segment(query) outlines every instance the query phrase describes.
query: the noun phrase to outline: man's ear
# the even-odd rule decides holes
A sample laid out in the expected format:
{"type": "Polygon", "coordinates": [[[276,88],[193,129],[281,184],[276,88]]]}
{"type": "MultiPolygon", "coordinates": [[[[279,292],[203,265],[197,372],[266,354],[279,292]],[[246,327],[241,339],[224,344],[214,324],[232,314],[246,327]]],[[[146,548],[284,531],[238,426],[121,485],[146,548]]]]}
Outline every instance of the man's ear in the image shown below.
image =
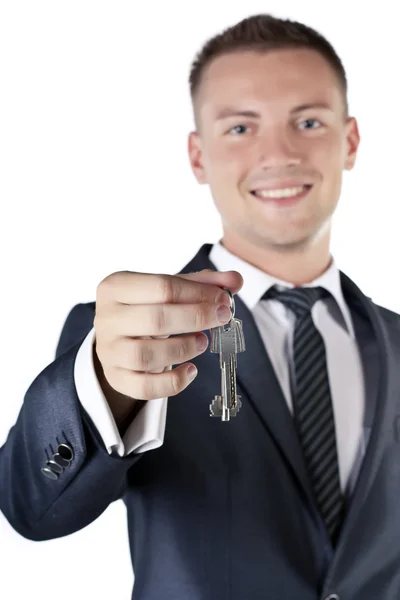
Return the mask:
{"type": "Polygon", "coordinates": [[[192,170],[199,184],[205,184],[207,183],[204,166],[202,160],[202,153],[201,140],[199,135],[197,131],[193,131],[189,133],[188,142],[188,150],[189,158],[192,170]]]}
{"type": "Polygon", "coordinates": [[[346,134],[347,152],[345,160],[345,169],[350,170],[354,167],[357,155],[358,148],[360,143],[360,138],[357,121],[354,117],[349,117],[346,123],[346,134]]]}

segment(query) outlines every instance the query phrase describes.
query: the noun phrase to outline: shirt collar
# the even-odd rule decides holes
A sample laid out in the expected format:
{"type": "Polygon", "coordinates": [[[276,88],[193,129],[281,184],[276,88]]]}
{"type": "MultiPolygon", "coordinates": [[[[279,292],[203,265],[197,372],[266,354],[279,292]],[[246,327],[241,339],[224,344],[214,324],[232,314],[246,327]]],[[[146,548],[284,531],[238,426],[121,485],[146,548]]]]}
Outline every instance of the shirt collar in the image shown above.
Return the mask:
{"type": "MultiPolygon", "coordinates": [[[[242,287],[238,294],[249,310],[253,310],[264,294],[268,289],[274,285],[281,286],[288,288],[294,288],[293,284],[276,278],[254,266],[237,256],[233,254],[223,246],[221,242],[217,242],[213,246],[209,255],[209,259],[216,267],[220,271],[236,270],[242,275],[244,282],[242,287]]],[[[340,273],[333,257],[329,268],[320,276],[303,287],[313,287],[320,286],[329,291],[335,299],[343,317],[348,332],[354,340],[355,335],[350,312],[343,295],[340,278],[340,273]]]]}

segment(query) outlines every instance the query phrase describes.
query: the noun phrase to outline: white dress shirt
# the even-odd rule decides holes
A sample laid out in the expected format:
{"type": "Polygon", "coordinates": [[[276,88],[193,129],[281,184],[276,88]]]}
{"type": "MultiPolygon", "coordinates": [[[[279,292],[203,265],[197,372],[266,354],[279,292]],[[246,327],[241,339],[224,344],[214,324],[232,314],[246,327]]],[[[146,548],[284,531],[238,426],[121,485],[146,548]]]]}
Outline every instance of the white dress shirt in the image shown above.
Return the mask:
{"type": "MultiPolygon", "coordinates": [[[[351,316],[342,293],[339,270],[332,258],[331,265],[324,274],[313,281],[306,287],[322,286],[330,292],[333,297],[317,301],[312,309],[312,318],[325,343],[337,439],[340,478],[342,490],[346,490],[358,455],[363,452],[363,422],[365,406],[364,380],[361,359],[355,337],[351,316]]],[[[209,258],[219,271],[237,270],[245,280],[238,295],[252,313],[270,358],[289,409],[293,415],[290,381],[293,377],[292,342],[295,320],[295,314],[278,300],[259,300],[272,285],[293,288],[292,284],[279,280],[232,254],[219,242],[212,247],[209,258]]],[[[138,453],[159,447],[163,444],[168,398],[161,398],[147,402],[127,429],[122,440],[95,373],[92,350],[95,332],[92,328],[81,346],[76,357],[74,376],[78,398],[96,426],[109,453],[115,453],[122,457],[132,452],[138,453]]],[[[198,377],[205,376],[199,372],[198,377]]]]}

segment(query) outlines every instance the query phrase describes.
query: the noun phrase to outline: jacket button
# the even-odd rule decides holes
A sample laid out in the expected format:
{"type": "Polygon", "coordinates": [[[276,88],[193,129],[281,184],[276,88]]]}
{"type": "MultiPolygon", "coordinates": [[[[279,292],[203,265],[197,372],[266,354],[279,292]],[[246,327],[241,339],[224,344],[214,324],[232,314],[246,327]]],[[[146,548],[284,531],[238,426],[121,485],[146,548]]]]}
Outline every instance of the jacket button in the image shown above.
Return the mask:
{"type": "Polygon", "coordinates": [[[57,480],[59,476],[58,474],[54,472],[51,468],[47,467],[45,467],[41,469],[41,472],[48,478],[53,480],[57,480]]]}
{"type": "Polygon", "coordinates": [[[63,468],[53,460],[49,460],[47,463],[47,466],[51,468],[51,470],[55,472],[56,473],[60,474],[63,472],[63,468]]]}
{"type": "Polygon", "coordinates": [[[71,447],[67,444],[60,444],[58,447],[58,454],[64,459],[69,462],[72,461],[74,454],[73,456],[73,451],[71,447]]]}
{"type": "Polygon", "coordinates": [[[331,594],[324,599],[326,600],[340,600],[340,597],[336,594],[331,594]]]}
{"type": "Polygon", "coordinates": [[[52,461],[61,467],[65,468],[69,466],[70,465],[70,461],[66,460],[58,453],[57,453],[53,455],[52,461]]]}

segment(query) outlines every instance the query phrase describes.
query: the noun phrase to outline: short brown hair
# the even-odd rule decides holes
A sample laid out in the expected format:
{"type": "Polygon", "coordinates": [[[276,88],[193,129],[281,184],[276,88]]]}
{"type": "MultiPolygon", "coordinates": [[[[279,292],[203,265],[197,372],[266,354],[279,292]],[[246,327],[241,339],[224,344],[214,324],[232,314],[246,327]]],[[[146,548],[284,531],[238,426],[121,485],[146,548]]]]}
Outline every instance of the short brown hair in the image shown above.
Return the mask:
{"type": "Polygon", "coordinates": [[[339,57],[331,44],[317,31],[299,22],[277,18],[269,14],[261,14],[251,16],[224,30],[219,34],[207,41],[195,58],[192,64],[189,77],[190,95],[194,106],[205,68],[218,56],[236,52],[249,50],[262,53],[269,50],[299,48],[305,48],[317,51],[326,59],[333,69],[337,77],[343,93],[345,117],[348,117],[347,80],[345,70],[339,57]]]}

